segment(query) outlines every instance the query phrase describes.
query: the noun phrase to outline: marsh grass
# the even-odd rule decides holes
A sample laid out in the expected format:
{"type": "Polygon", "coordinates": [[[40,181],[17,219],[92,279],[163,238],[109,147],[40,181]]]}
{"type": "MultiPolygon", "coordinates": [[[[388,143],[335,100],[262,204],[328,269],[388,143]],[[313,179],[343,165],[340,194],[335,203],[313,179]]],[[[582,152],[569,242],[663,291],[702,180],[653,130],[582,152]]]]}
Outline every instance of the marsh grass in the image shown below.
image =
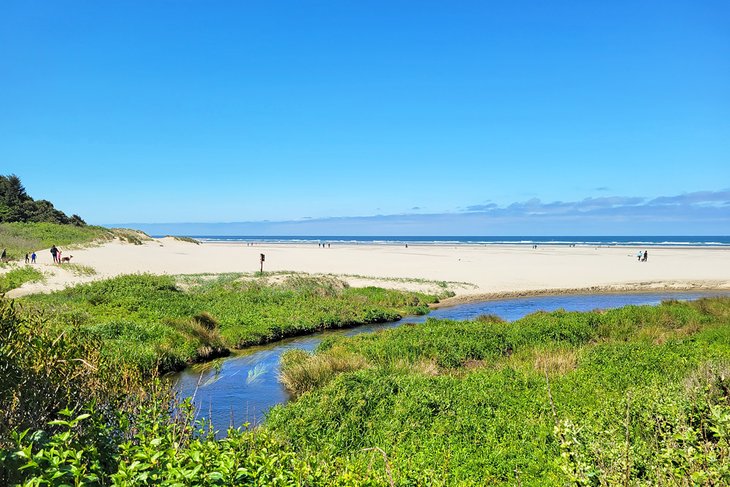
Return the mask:
{"type": "Polygon", "coordinates": [[[367,361],[361,356],[350,353],[342,349],[335,348],[324,354],[311,355],[299,350],[293,350],[286,353],[282,358],[282,371],[280,375],[280,380],[288,390],[296,396],[326,384],[338,374],[362,369],[368,366],[367,361]]]}
{"type": "Polygon", "coordinates": [[[284,376],[294,363],[299,374],[316,377],[304,382],[308,391],[286,407],[276,407],[268,417],[268,428],[285,436],[302,452],[326,451],[330,455],[356,467],[356,471],[367,471],[369,461],[362,454],[362,449],[377,446],[387,453],[396,485],[462,485],[727,485],[730,481],[730,330],[727,326],[730,298],[710,298],[692,302],[668,302],[658,306],[632,306],[615,310],[580,313],[536,313],[510,324],[489,318],[466,322],[436,320],[362,336],[326,339],[315,353],[281,365],[284,376]],[[359,355],[366,366],[342,372],[327,368],[320,383],[315,375],[329,354],[344,356],[353,364],[359,355]],[[299,369],[311,364],[312,370],[305,374],[299,369]],[[423,373],[425,363],[433,373],[423,373]]]}
{"type": "Polygon", "coordinates": [[[72,324],[103,340],[105,352],[121,359],[134,362],[144,369],[175,370],[194,362],[227,353],[232,349],[274,341],[285,337],[299,335],[329,328],[337,328],[397,320],[403,315],[428,312],[428,303],[438,301],[435,296],[375,288],[349,288],[344,281],[331,277],[287,275],[274,284],[269,281],[270,276],[258,278],[236,274],[185,277],[138,275],[122,276],[81,285],[51,294],[30,296],[22,299],[23,309],[45,314],[50,322],[62,327],[72,324]]]}
{"type": "MultiPolygon", "coordinates": [[[[0,483],[10,485],[390,485],[576,485],[730,485],[730,298],[587,313],[536,313],[515,322],[429,320],[425,323],[351,338],[328,338],[314,354],[292,350],[282,360],[295,388],[304,391],[297,400],[274,408],[260,428],[227,430],[227,438],[218,441],[210,424],[194,422],[195,408],[189,402],[171,403],[160,386],[141,385],[137,368],[121,368],[98,350],[123,334],[138,340],[167,328],[120,321],[99,326],[105,339],[45,321],[41,315],[29,322],[6,302],[0,310],[0,483]],[[658,330],[671,332],[697,326],[693,333],[672,335],[660,343],[653,339],[658,330]]],[[[212,340],[226,321],[219,313],[194,311],[180,315],[166,327],[212,340]]],[[[132,284],[115,281],[84,289],[99,303],[143,307],[123,290],[132,284]]],[[[185,293],[165,279],[134,282],[149,297],[160,291],[164,299],[154,302],[156,308],[185,293]]],[[[266,370],[259,367],[249,373],[245,383],[254,385],[266,370]]],[[[212,285],[210,291],[230,292],[212,285]]],[[[265,285],[256,292],[271,292],[265,285]]]]}

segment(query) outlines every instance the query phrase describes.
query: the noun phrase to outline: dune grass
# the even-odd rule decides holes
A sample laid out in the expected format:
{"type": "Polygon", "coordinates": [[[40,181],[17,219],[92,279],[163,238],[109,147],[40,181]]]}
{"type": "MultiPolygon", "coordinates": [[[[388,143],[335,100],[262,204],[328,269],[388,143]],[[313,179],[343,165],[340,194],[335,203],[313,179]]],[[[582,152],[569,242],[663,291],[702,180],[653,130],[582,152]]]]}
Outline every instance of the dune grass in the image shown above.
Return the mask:
{"type": "Polygon", "coordinates": [[[42,272],[30,266],[24,265],[26,266],[11,266],[10,269],[4,272],[0,269],[0,294],[4,293],[17,288],[28,282],[38,282],[43,281],[45,277],[42,272]]]}
{"type": "Polygon", "coordinates": [[[265,277],[242,279],[239,274],[217,276],[187,276],[179,278],[168,276],[128,275],[81,285],[51,294],[29,296],[20,301],[25,310],[46,313],[50,325],[62,328],[72,326],[102,340],[108,353],[139,365],[142,369],[174,370],[196,361],[227,353],[229,349],[270,342],[286,337],[326,329],[397,320],[404,314],[426,314],[428,303],[437,302],[436,296],[374,288],[349,288],[344,282],[334,278],[293,275],[285,276],[279,283],[269,283],[265,277]]]}
{"type": "Polygon", "coordinates": [[[10,259],[18,260],[24,258],[25,253],[29,253],[55,245],[60,246],[81,245],[100,240],[110,240],[113,236],[112,232],[105,228],[94,226],[80,226],[49,223],[0,223],[0,248],[6,248],[10,259]]]}
{"type": "Polygon", "coordinates": [[[26,253],[49,248],[53,245],[61,247],[90,245],[95,242],[105,242],[117,238],[126,242],[139,245],[151,238],[139,231],[127,229],[109,229],[97,226],[79,226],[67,224],[45,223],[27,223],[16,222],[12,223],[0,223],[0,249],[7,249],[8,259],[17,260],[23,259],[26,253]]]}

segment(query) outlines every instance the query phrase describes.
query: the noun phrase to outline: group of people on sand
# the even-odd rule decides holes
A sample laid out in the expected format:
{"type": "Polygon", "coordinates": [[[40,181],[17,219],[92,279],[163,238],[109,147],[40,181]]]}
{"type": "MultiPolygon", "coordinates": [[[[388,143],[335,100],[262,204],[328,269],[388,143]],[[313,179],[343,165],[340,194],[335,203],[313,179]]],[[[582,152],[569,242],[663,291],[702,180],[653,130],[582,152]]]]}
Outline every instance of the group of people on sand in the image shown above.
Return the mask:
{"type": "Polygon", "coordinates": [[[644,250],[646,251],[639,251],[637,255],[637,258],[639,262],[646,262],[648,258],[648,251],[644,250]]]}
{"type": "Polygon", "coordinates": [[[62,257],[62,251],[59,249],[54,245],[50,248],[50,252],[53,258],[54,263],[56,263],[60,264],[63,262],[70,262],[70,259],[74,256],[62,257]]]}
{"type": "Polygon", "coordinates": [[[36,258],[37,256],[35,252],[33,250],[33,252],[25,254],[25,264],[30,264],[28,263],[35,264],[36,262],[36,258]]]}

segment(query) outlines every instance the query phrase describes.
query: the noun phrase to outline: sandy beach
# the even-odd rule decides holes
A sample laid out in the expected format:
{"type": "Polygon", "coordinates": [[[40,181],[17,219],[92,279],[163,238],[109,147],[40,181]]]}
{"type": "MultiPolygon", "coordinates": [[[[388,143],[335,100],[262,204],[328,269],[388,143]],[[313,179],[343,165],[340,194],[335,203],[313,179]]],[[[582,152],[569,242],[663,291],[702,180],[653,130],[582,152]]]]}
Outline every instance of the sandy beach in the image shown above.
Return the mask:
{"type": "Polygon", "coordinates": [[[261,253],[266,255],[264,271],[286,271],[340,275],[353,286],[373,285],[425,291],[443,289],[432,281],[446,281],[457,296],[451,300],[472,300],[491,296],[589,291],[604,292],[628,290],[687,289],[730,289],[730,248],[674,248],[650,247],[647,262],[637,262],[638,248],[625,247],[543,246],[534,249],[529,246],[491,245],[411,245],[407,248],[395,245],[337,244],[325,249],[313,244],[288,244],[204,243],[198,245],[167,237],[136,245],[115,241],[85,248],[63,249],[65,256],[73,255],[72,263],[93,268],[95,275],[84,275],[72,266],[53,264],[49,250],[38,251],[37,266],[46,276],[45,282],[25,285],[7,294],[12,297],[61,289],[78,283],[130,273],[177,274],[212,274],[234,272],[252,273],[259,270],[261,253]]]}

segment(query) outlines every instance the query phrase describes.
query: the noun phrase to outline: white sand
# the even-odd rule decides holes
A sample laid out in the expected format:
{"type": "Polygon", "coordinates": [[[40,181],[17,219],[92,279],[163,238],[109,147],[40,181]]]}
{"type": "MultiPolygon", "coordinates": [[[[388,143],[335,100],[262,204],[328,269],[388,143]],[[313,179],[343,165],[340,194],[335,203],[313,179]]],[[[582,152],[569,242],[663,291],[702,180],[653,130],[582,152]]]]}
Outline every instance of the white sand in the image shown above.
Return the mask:
{"type": "MultiPolygon", "coordinates": [[[[139,246],[117,241],[83,249],[62,249],[64,256],[73,255],[72,263],[93,267],[98,274],[91,276],[76,276],[66,267],[53,264],[48,250],[39,251],[37,267],[47,274],[46,282],[26,285],[7,294],[12,297],[58,289],[81,282],[129,273],[186,274],[240,272],[252,273],[259,270],[259,253],[266,254],[265,271],[290,271],[385,278],[405,278],[470,283],[450,286],[462,300],[495,294],[552,292],[582,290],[713,289],[730,289],[730,248],[649,248],[648,262],[637,262],[637,248],[542,246],[535,250],[528,246],[411,245],[407,248],[393,245],[334,245],[330,248],[319,248],[316,244],[258,244],[250,247],[243,243],[204,243],[199,245],[165,238],[156,239],[139,246]]],[[[363,278],[346,277],[353,286],[373,284],[381,286],[420,290],[439,289],[435,284],[363,278]]]]}

